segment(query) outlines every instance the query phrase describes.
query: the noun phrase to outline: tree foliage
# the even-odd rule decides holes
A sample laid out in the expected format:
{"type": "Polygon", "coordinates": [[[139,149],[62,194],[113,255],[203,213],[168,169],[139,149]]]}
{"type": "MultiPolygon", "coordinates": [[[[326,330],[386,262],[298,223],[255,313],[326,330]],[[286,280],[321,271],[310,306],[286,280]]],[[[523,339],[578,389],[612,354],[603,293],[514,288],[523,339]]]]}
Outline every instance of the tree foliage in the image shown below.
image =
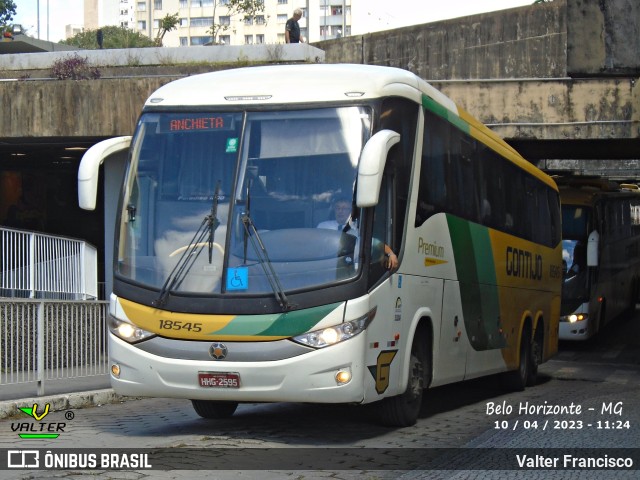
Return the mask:
{"type": "Polygon", "coordinates": [[[179,23],[179,13],[172,14],[174,15],[168,14],[160,20],[160,29],[159,29],[156,37],[155,42],[157,46],[162,46],[162,41],[166,33],[176,29],[179,23]]]}
{"type": "MultiPolygon", "coordinates": [[[[230,0],[226,5],[229,18],[238,15],[243,15],[243,17],[249,17],[255,20],[255,17],[260,13],[264,11],[264,0],[230,0]]],[[[221,31],[226,31],[232,26],[215,23],[217,2],[214,2],[214,10],[213,14],[214,22],[208,31],[213,36],[214,43],[218,43],[217,38],[221,31]]]]}
{"type": "Polygon", "coordinates": [[[16,13],[16,5],[13,0],[0,0],[0,33],[4,30],[5,26],[11,21],[16,13]]]}
{"type": "MultiPolygon", "coordinates": [[[[106,26],[101,28],[103,36],[103,49],[133,48],[153,47],[157,45],[152,39],[140,33],[121,26],[106,26]]],[[[59,43],[78,47],[82,49],[98,49],[97,34],[97,30],[85,30],[68,39],[62,41],[59,43]]]]}

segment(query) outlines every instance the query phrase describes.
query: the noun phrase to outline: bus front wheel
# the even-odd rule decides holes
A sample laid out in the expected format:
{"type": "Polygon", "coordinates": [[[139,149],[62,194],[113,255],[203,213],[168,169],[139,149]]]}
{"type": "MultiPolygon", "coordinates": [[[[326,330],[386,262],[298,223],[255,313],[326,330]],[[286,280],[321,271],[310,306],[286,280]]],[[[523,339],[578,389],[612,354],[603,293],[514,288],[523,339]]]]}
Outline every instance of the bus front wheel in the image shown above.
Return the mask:
{"type": "Polygon", "coordinates": [[[426,379],[431,370],[430,361],[430,354],[425,341],[416,341],[413,346],[410,358],[409,371],[409,376],[406,390],[402,394],[386,398],[374,404],[376,407],[375,411],[378,416],[379,421],[382,425],[394,427],[407,427],[415,424],[419,415],[421,408],[424,389],[428,386],[426,379]]]}
{"type": "Polygon", "coordinates": [[[221,401],[191,400],[194,410],[200,417],[208,419],[223,419],[231,417],[238,407],[238,402],[221,401]]]}

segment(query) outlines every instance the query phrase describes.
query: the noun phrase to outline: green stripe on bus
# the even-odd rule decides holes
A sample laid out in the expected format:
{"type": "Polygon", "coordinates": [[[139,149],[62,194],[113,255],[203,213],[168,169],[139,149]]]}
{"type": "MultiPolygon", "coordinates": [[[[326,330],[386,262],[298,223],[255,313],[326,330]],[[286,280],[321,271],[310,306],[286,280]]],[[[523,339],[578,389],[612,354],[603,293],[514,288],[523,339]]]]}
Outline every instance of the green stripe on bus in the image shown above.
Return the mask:
{"type": "Polygon", "coordinates": [[[422,104],[424,108],[447,120],[461,130],[468,134],[470,133],[470,128],[468,124],[457,115],[427,95],[423,94],[422,99],[422,104]]]}
{"type": "Polygon", "coordinates": [[[280,314],[256,315],[239,315],[223,328],[210,334],[229,335],[254,336],[279,336],[288,337],[298,335],[306,332],[311,329],[331,312],[341,304],[340,302],[332,304],[280,314]]]}
{"type": "Polygon", "coordinates": [[[489,232],[487,228],[448,214],[447,219],[453,248],[455,264],[459,284],[465,328],[472,347],[477,350],[484,350],[504,347],[506,343],[502,334],[498,288],[496,278],[495,265],[489,232]]]}

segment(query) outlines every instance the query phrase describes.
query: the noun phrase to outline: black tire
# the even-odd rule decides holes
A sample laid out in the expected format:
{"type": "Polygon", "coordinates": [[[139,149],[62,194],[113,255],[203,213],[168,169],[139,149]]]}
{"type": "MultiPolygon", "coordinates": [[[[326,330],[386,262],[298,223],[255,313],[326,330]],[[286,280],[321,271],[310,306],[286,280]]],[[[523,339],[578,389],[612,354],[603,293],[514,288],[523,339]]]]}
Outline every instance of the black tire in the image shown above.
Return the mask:
{"type": "Polygon", "coordinates": [[[520,342],[519,363],[517,369],[506,373],[506,382],[509,389],[515,391],[523,391],[527,385],[531,368],[531,346],[530,337],[527,329],[523,330],[520,342]]]}
{"type": "Polygon", "coordinates": [[[386,398],[375,404],[375,411],[381,424],[385,426],[396,427],[407,427],[415,424],[419,415],[422,405],[423,391],[428,385],[425,379],[430,376],[431,368],[431,356],[427,346],[427,341],[423,339],[417,343],[414,343],[410,359],[408,384],[404,393],[391,397],[386,398]]]}
{"type": "MultiPolygon", "coordinates": [[[[528,375],[526,381],[526,386],[535,386],[537,383],[538,371],[538,367],[540,363],[542,358],[543,340],[542,335],[537,335],[537,333],[534,337],[534,341],[531,345],[531,349],[529,357],[530,358],[528,375]]],[[[540,326],[537,328],[541,328],[540,326]]]]}
{"type": "Polygon", "coordinates": [[[238,402],[222,401],[191,400],[194,410],[200,417],[208,419],[221,419],[230,418],[236,410],[238,406],[238,402]]]}

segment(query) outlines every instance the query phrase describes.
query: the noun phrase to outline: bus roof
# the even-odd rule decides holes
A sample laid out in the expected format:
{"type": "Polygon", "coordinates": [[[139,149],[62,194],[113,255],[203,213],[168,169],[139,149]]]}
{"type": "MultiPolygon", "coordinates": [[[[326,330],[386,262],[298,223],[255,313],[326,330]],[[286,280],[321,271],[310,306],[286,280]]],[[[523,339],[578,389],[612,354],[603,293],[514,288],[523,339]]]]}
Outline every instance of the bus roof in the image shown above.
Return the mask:
{"type": "Polygon", "coordinates": [[[156,106],[211,106],[296,104],[378,98],[384,96],[395,95],[411,98],[420,104],[423,93],[428,95],[453,113],[458,114],[457,106],[446,96],[411,72],[397,68],[367,65],[341,64],[297,64],[248,67],[224,70],[187,77],[169,83],[155,91],[147,100],[145,107],[156,106]]]}

